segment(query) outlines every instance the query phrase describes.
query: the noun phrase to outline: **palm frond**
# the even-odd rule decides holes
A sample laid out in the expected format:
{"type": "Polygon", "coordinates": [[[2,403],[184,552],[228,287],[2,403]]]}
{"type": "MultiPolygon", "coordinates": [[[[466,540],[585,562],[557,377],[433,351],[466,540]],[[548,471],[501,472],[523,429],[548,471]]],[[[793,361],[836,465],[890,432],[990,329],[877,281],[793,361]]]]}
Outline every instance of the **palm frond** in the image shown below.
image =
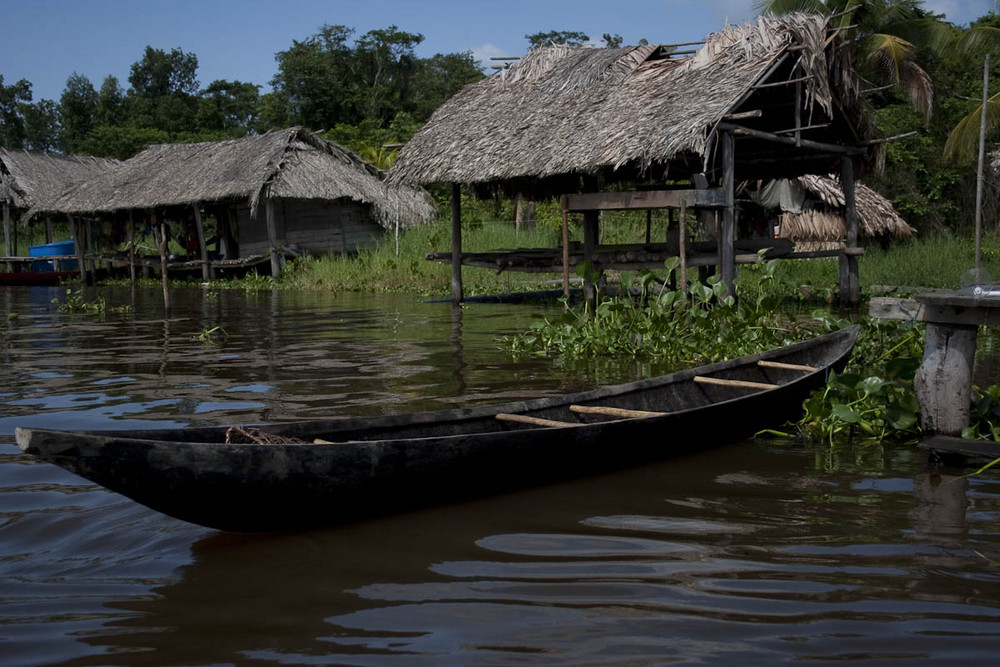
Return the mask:
{"type": "Polygon", "coordinates": [[[992,27],[975,27],[963,31],[955,43],[955,47],[960,54],[967,55],[980,55],[988,52],[993,54],[1000,53],[1000,28],[992,27]]]}
{"type": "Polygon", "coordinates": [[[800,12],[816,14],[826,14],[830,12],[823,0],[755,0],[754,5],[754,9],[756,13],[772,16],[780,16],[796,12],[800,12]]]}
{"type": "Polygon", "coordinates": [[[868,54],[868,60],[878,66],[884,72],[889,75],[893,83],[898,84],[903,82],[902,72],[903,64],[911,59],[915,48],[912,43],[900,37],[884,33],[877,33],[870,36],[865,40],[868,54]]]}
{"type": "MultiPolygon", "coordinates": [[[[968,161],[974,159],[978,154],[978,149],[982,109],[982,104],[972,112],[963,118],[950,133],[944,149],[944,157],[949,160],[968,161]]],[[[1000,93],[997,94],[988,99],[986,109],[987,133],[1000,127],[1000,93]]]]}

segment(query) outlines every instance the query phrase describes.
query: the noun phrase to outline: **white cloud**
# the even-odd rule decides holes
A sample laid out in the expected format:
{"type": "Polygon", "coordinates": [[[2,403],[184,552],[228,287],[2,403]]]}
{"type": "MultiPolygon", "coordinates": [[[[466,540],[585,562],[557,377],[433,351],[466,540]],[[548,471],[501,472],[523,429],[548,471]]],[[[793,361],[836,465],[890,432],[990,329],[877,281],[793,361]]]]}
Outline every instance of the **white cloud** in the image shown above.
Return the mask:
{"type": "Polygon", "coordinates": [[[702,0],[702,1],[714,18],[718,20],[720,24],[724,22],[731,24],[737,24],[754,19],[757,14],[754,10],[755,0],[702,0]]]}
{"type": "Polygon", "coordinates": [[[511,55],[491,43],[485,43],[471,49],[473,60],[476,61],[480,68],[490,73],[492,65],[500,64],[500,63],[489,60],[494,57],[503,57],[511,55]]]}

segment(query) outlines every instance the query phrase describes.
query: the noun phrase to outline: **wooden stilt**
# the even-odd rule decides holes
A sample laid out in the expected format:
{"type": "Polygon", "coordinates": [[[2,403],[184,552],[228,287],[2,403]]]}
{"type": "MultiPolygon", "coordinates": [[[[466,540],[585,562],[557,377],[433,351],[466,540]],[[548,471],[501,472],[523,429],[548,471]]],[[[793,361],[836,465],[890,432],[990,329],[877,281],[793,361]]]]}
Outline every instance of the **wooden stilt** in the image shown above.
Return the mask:
{"type": "Polygon", "coordinates": [[[562,269],[563,293],[565,297],[569,297],[569,242],[568,221],[567,198],[564,194],[561,200],[562,224],[562,269]]]}
{"type": "Polygon", "coordinates": [[[80,226],[73,216],[69,214],[68,222],[72,237],[74,241],[75,252],[77,259],[77,266],[80,276],[81,284],[86,284],[86,271],[84,263],[84,241],[80,232],[80,226]]]}
{"type": "Polygon", "coordinates": [[[133,211],[129,210],[129,216],[127,234],[127,241],[129,253],[130,284],[134,287],[136,283],[135,247],[135,235],[133,211]]]}
{"type": "Polygon", "coordinates": [[[853,162],[850,156],[843,156],[841,163],[841,182],[845,199],[846,245],[848,252],[841,255],[839,260],[840,278],[840,300],[843,305],[854,306],[860,302],[859,268],[858,256],[852,252],[858,245],[858,219],[856,203],[853,162]]]}
{"type": "Polygon", "coordinates": [[[725,201],[723,209],[721,231],[718,241],[720,250],[720,264],[719,269],[722,280],[726,287],[727,294],[735,296],[734,282],[735,278],[735,253],[734,249],[735,233],[735,170],[734,139],[732,133],[727,131],[721,134],[722,150],[722,187],[725,201]]]}
{"type": "Polygon", "coordinates": [[[451,289],[453,303],[461,303],[464,299],[462,277],[462,240],[461,217],[461,187],[459,183],[453,183],[451,199],[452,234],[451,289]]]}
{"type": "Polygon", "coordinates": [[[273,278],[277,278],[280,273],[281,267],[281,259],[279,256],[277,246],[277,236],[274,217],[273,200],[268,196],[265,205],[265,214],[268,237],[269,251],[271,267],[271,274],[273,278]]]}
{"type": "Polygon", "coordinates": [[[195,222],[202,265],[202,274],[203,280],[207,281],[210,276],[210,270],[202,218],[199,204],[194,204],[192,207],[194,212],[195,222]]]}

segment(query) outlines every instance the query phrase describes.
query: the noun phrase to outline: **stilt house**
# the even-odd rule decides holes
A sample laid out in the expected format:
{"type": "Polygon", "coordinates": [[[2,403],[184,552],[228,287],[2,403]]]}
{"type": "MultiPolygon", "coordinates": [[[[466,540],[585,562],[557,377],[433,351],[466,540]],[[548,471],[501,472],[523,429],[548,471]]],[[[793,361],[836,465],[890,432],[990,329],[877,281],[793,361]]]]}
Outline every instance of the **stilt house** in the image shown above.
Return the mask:
{"type": "MultiPolygon", "coordinates": [[[[857,230],[854,179],[871,168],[880,147],[846,48],[828,17],[794,13],[780,18],[760,18],[756,24],[727,28],[701,42],[684,45],[644,45],[613,49],[561,46],[534,49],[514,65],[485,80],[466,86],[435,112],[429,122],[401,150],[389,180],[417,184],[444,182],[453,184],[453,299],[461,300],[461,264],[472,259],[461,251],[459,189],[519,193],[531,198],[562,195],[564,212],[583,214],[582,256],[600,268],[632,268],[628,263],[604,264],[599,244],[600,211],[669,208],[685,219],[690,209],[718,217],[718,249],[708,257],[694,256],[684,238],[684,225],[678,225],[679,251],[682,262],[715,264],[730,289],[735,274],[736,252],[737,182],[836,173],[843,180],[848,222],[846,248],[838,252],[843,265],[842,297],[857,300],[857,230]]],[[[574,249],[567,238],[562,245],[564,281],[574,249]]]]}
{"type": "Polygon", "coordinates": [[[182,233],[196,234],[197,263],[201,263],[206,279],[211,268],[270,259],[272,272],[276,276],[285,255],[300,253],[354,252],[373,245],[383,234],[433,220],[436,207],[424,190],[406,185],[386,186],[383,173],[348,150],[298,127],[225,141],[151,146],[111,171],[80,185],[59,198],[44,211],[69,215],[94,214],[136,230],[142,221],[159,225],[165,220],[180,221],[182,233]],[[217,221],[217,239],[205,239],[202,213],[212,213],[217,221]],[[211,259],[207,246],[216,245],[211,259]]]}
{"type": "MultiPolygon", "coordinates": [[[[10,257],[18,254],[14,227],[29,210],[36,207],[44,208],[70,187],[110,170],[120,162],[112,159],[0,148],[0,196],[3,208],[4,255],[10,257]]],[[[52,243],[52,224],[47,224],[46,243],[52,243]]]]}

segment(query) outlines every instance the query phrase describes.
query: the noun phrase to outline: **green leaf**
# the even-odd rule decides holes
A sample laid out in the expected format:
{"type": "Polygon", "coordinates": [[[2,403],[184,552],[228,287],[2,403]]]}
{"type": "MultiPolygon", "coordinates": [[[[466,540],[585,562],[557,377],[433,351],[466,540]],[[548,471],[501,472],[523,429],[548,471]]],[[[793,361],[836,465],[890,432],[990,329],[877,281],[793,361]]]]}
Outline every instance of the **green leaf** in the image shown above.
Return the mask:
{"type": "Polygon", "coordinates": [[[831,413],[831,417],[849,423],[858,423],[860,419],[860,415],[845,404],[838,404],[833,406],[831,413]]]}

